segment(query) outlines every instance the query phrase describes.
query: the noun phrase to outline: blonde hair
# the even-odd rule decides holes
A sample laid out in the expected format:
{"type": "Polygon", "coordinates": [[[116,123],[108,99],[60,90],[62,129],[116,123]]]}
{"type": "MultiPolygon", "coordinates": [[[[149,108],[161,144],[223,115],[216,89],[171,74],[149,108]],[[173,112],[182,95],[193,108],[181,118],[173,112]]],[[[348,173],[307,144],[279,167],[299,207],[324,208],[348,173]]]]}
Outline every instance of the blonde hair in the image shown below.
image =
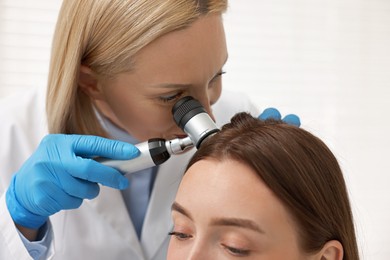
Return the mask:
{"type": "Polygon", "coordinates": [[[203,15],[214,13],[223,13],[227,7],[227,0],[89,0],[64,0],[62,5],[54,34],[49,74],[46,107],[49,129],[49,133],[66,133],[89,134],[106,136],[94,112],[91,99],[81,91],[78,85],[79,70],[81,64],[88,66],[98,75],[104,77],[113,77],[119,73],[131,71],[134,57],[141,49],[159,37],[170,32],[188,27],[193,22],[203,15]]]}

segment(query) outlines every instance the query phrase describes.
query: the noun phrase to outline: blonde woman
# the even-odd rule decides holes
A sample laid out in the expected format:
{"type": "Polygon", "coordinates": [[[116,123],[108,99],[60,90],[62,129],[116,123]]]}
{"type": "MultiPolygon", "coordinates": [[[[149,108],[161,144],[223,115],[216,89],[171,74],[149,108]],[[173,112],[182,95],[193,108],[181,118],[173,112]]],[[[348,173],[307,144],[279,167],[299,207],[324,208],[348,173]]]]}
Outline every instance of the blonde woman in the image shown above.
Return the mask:
{"type": "Polygon", "coordinates": [[[116,159],[132,159],[139,154],[133,144],[157,137],[171,139],[185,134],[175,125],[171,115],[172,106],[181,96],[194,96],[220,126],[237,111],[257,112],[245,97],[225,92],[221,95],[223,67],[228,57],[221,14],[227,9],[227,1],[220,0],[64,0],[59,15],[54,37],[47,91],[43,93],[32,91],[13,99],[1,101],[0,155],[0,259],[165,259],[169,239],[166,235],[171,228],[170,208],[187,161],[193,152],[174,157],[160,167],[151,168],[124,176],[116,170],[89,159],[95,155],[116,159]]]}

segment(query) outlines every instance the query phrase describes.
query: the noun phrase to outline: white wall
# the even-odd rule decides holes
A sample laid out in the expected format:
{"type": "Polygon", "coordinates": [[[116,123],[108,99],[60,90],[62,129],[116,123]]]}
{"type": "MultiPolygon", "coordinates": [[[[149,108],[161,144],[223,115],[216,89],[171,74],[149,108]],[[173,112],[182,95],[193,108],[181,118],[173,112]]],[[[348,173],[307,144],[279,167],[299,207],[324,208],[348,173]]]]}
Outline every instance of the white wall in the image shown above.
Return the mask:
{"type": "Polygon", "coordinates": [[[226,19],[226,28],[230,54],[225,81],[225,88],[240,89],[248,93],[254,102],[263,108],[270,106],[278,107],[282,113],[296,113],[302,119],[303,127],[323,138],[337,156],[344,171],[350,191],[363,259],[389,259],[390,251],[390,193],[388,186],[390,179],[389,161],[390,153],[390,0],[330,0],[326,1],[314,0],[271,0],[267,1],[253,0],[240,1],[232,0],[226,19]]]}
{"type": "MultiPolygon", "coordinates": [[[[225,68],[224,82],[225,88],[245,91],[261,109],[272,106],[277,107],[283,114],[294,113],[300,116],[304,127],[322,138],[336,154],[344,171],[350,191],[356,222],[358,237],[363,259],[389,259],[390,245],[390,192],[387,188],[390,177],[388,162],[390,158],[390,122],[389,117],[390,99],[390,0],[297,0],[293,1],[283,0],[230,0],[230,7],[225,19],[229,50],[229,60],[225,68]]],[[[45,86],[52,32],[61,0],[0,0],[0,96],[35,86],[45,86]]]]}
{"type": "Polygon", "coordinates": [[[61,2],[58,0],[36,0],[32,1],[20,0],[0,0],[0,96],[17,91],[22,91],[29,87],[40,86],[46,86],[47,74],[49,62],[51,40],[57,15],[61,2]]]}

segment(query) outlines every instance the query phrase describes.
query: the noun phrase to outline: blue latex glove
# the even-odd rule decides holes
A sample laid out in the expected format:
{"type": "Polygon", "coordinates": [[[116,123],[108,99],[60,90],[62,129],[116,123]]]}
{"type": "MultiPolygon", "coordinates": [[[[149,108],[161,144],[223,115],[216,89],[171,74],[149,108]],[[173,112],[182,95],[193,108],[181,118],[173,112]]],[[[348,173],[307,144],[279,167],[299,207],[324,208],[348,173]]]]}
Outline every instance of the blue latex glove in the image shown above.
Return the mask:
{"type": "Polygon", "coordinates": [[[133,145],[96,136],[55,134],[46,136],[34,153],[14,175],[6,194],[7,207],[14,222],[22,226],[36,230],[44,224],[49,216],[63,209],[74,209],[79,207],[85,199],[91,199],[97,196],[100,189],[97,183],[117,189],[125,189],[128,185],[128,180],[117,170],[99,163],[90,158],[98,156],[114,159],[131,159],[139,156],[139,150],[133,145]]]}
{"type": "MultiPolygon", "coordinates": [[[[281,120],[281,115],[280,113],[277,109],[273,108],[267,108],[257,117],[261,120],[271,119],[280,120],[281,120]]],[[[299,127],[301,123],[299,117],[294,114],[288,114],[282,119],[285,123],[299,127]]]]}

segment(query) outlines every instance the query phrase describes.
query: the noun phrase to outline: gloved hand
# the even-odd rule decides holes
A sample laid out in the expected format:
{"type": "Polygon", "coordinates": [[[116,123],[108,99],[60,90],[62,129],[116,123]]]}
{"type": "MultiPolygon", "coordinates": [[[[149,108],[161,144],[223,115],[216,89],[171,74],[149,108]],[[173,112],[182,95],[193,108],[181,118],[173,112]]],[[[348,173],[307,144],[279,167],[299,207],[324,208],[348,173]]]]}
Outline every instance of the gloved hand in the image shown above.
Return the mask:
{"type": "MultiPolygon", "coordinates": [[[[257,117],[261,120],[271,119],[280,120],[281,120],[281,115],[280,113],[277,109],[273,108],[267,108],[257,117]]],[[[301,123],[299,117],[294,114],[288,114],[282,119],[285,123],[299,127],[301,123]]]]}
{"type": "Polygon", "coordinates": [[[98,156],[114,159],[131,159],[139,156],[139,150],[134,146],[130,144],[94,136],[53,134],[45,137],[35,152],[14,175],[6,194],[6,203],[11,216],[15,223],[28,228],[37,229],[44,224],[49,216],[63,209],[74,209],[79,207],[85,199],[91,199],[96,197],[100,191],[98,183],[118,189],[125,189],[128,185],[128,180],[117,170],[99,163],[90,158],[98,156]]]}

